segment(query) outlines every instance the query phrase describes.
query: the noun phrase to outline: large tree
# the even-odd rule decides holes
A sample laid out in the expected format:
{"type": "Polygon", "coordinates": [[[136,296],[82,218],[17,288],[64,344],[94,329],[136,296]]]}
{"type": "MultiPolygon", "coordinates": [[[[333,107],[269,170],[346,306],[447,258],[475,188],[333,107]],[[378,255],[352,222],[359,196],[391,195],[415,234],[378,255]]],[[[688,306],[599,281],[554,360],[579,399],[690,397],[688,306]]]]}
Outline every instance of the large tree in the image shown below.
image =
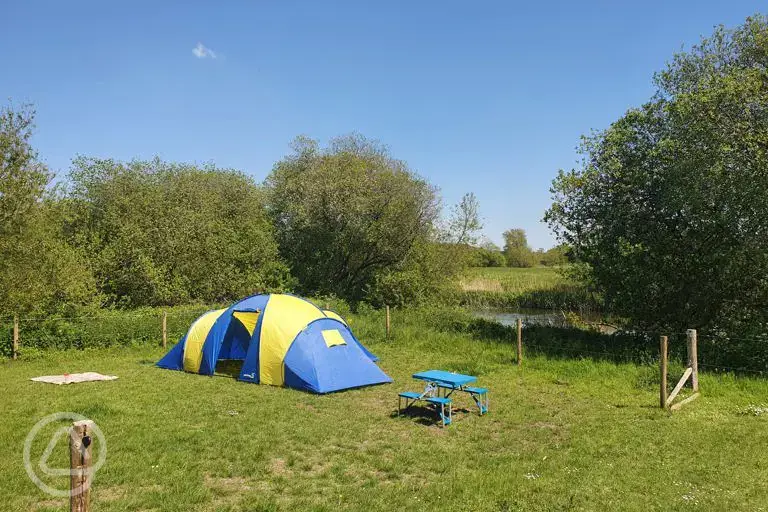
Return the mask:
{"type": "Polygon", "coordinates": [[[509,229],[502,234],[505,242],[504,247],[504,255],[506,260],[506,264],[511,267],[531,267],[535,265],[535,256],[527,241],[527,236],[524,229],[509,229]]]}
{"type": "Polygon", "coordinates": [[[269,208],[276,227],[281,252],[305,292],[330,293],[355,301],[363,298],[380,273],[400,266],[434,234],[434,225],[439,213],[439,204],[435,189],[400,160],[393,158],[385,147],[358,134],[334,139],[327,149],[320,149],[316,142],[305,138],[296,139],[294,153],[276,164],[266,183],[269,194],[269,208]]]}
{"type": "Polygon", "coordinates": [[[762,326],[768,317],[768,108],[768,19],[757,15],[733,31],[721,27],[688,52],[676,55],[666,69],[654,76],[658,92],[647,104],[629,111],[607,129],[583,139],[583,167],[559,174],[553,184],[554,203],[545,218],[561,239],[572,247],[574,256],[586,264],[593,283],[604,293],[607,304],[639,325],[673,327],[711,327],[739,320],[762,326]]]}
{"type": "Polygon", "coordinates": [[[67,215],[54,190],[49,188],[53,175],[39,159],[31,141],[34,126],[35,112],[31,106],[23,105],[19,107],[9,105],[0,109],[0,314],[13,312],[34,313],[68,312],[74,307],[91,304],[95,294],[94,282],[83,253],[67,244],[62,233],[62,219],[67,215]]]}

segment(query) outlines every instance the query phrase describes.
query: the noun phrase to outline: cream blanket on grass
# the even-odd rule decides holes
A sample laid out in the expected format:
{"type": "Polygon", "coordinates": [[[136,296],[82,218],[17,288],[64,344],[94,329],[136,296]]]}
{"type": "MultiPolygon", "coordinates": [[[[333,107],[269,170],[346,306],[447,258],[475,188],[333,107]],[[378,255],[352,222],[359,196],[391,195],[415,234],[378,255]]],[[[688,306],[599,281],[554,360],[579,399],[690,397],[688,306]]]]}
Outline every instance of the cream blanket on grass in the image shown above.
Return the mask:
{"type": "Polygon", "coordinates": [[[49,383],[59,385],[95,381],[105,381],[114,380],[118,378],[117,376],[109,376],[94,372],[84,372],[86,373],[81,373],[45,376],[31,378],[32,381],[49,383]]]}

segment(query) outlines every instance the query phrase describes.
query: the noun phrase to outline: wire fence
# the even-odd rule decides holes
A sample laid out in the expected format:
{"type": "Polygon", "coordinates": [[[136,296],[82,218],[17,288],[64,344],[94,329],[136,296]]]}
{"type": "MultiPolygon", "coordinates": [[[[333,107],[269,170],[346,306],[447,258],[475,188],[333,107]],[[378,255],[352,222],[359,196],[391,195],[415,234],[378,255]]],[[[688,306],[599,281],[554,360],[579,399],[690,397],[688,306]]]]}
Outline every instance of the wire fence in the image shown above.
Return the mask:
{"type": "MultiPolygon", "coordinates": [[[[173,344],[184,335],[194,320],[212,307],[200,306],[182,306],[164,310],[156,309],[133,311],[111,311],[75,316],[24,316],[0,315],[0,336],[8,342],[0,343],[0,357],[13,357],[14,322],[18,328],[19,354],[52,349],[57,350],[162,344],[164,322],[167,342],[173,344]]],[[[525,351],[553,357],[588,358],[639,364],[659,364],[659,336],[669,336],[669,356],[671,361],[685,362],[686,356],[686,332],[636,331],[618,331],[609,334],[591,330],[575,329],[561,325],[541,325],[523,319],[525,351]]],[[[699,366],[702,371],[740,373],[758,376],[768,376],[768,336],[733,336],[699,333],[698,342],[699,366]]],[[[513,326],[504,326],[490,320],[476,319],[469,328],[474,334],[487,339],[508,340],[515,335],[513,326]]],[[[453,326],[459,331],[468,327],[453,326]]],[[[416,316],[411,321],[420,320],[416,316]]]]}
{"type": "MultiPolygon", "coordinates": [[[[606,333],[578,331],[569,328],[523,324],[523,344],[526,351],[551,357],[600,359],[618,363],[621,362],[639,364],[658,365],[660,360],[659,338],[663,335],[668,336],[669,356],[671,361],[682,364],[687,361],[687,332],[638,331],[606,333]]],[[[754,376],[768,376],[768,337],[759,336],[751,337],[740,337],[712,335],[698,335],[698,366],[703,372],[718,373],[746,374],[754,376]]]]}
{"type": "Polygon", "coordinates": [[[209,308],[201,306],[170,308],[166,311],[157,310],[147,311],[111,311],[96,315],[68,316],[29,316],[15,317],[6,315],[0,318],[0,333],[7,342],[0,344],[0,357],[13,357],[16,344],[20,355],[46,350],[59,350],[146,345],[161,345],[163,341],[163,326],[165,322],[165,338],[169,344],[173,344],[185,334],[192,322],[209,308]],[[18,333],[17,343],[14,344],[14,323],[18,333]]]}

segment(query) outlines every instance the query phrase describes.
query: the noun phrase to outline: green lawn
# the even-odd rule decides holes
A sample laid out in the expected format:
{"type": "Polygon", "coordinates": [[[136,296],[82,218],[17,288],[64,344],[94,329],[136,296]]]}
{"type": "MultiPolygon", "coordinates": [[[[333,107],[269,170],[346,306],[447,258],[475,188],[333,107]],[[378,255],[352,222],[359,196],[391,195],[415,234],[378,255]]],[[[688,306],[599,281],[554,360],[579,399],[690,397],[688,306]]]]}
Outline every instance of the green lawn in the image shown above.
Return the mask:
{"type": "MultiPolygon", "coordinates": [[[[56,411],[75,411],[96,420],[108,439],[108,458],[94,482],[93,511],[415,510],[689,510],[762,510],[768,507],[768,414],[745,413],[749,406],[759,406],[768,400],[768,382],[754,379],[701,375],[702,397],[674,415],[657,409],[657,368],[584,360],[549,360],[542,357],[528,357],[522,371],[513,364],[511,345],[429,327],[417,314],[393,312],[394,341],[382,340],[380,312],[350,317],[357,335],[381,358],[380,366],[396,380],[394,384],[319,396],[281,388],[241,383],[227,377],[207,377],[157,369],[151,364],[163,354],[159,348],[137,347],[47,353],[32,360],[0,363],[0,381],[5,392],[0,405],[0,499],[3,510],[68,510],[65,500],[47,497],[28,479],[22,465],[22,447],[28,431],[37,420],[56,411]],[[479,384],[491,388],[491,413],[479,418],[465,399],[452,427],[440,429],[429,415],[395,418],[396,392],[419,387],[410,374],[431,367],[479,374],[479,384]],[[27,380],[36,375],[87,370],[119,375],[118,381],[56,387],[27,380]]],[[[65,466],[67,450],[62,443],[55,451],[49,466],[65,466]]],[[[40,438],[32,453],[43,453],[49,438],[40,438]]],[[[66,479],[45,480],[66,488],[66,479]]]]}

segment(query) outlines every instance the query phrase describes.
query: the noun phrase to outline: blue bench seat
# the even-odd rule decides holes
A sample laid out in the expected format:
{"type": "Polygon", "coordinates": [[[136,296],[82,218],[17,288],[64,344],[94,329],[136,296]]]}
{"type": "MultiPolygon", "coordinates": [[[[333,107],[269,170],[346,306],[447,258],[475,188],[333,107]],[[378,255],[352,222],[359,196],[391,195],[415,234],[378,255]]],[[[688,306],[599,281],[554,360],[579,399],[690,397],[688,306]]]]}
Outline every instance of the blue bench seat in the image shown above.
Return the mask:
{"type": "Polygon", "coordinates": [[[451,399],[444,397],[423,396],[423,394],[415,392],[406,391],[398,393],[398,416],[401,411],[401,405],[400,400],[405,397],[406,403],[406,409],[416,402],[422,400],[436,407],[438,415],[441,420],[444,427],[448,425],[452,422],[452,418],[451,399]],[[409,399],[413,401],[411,404],[408,403],[409,399]],[[445,408],[448,408],[447,415],[445,408]]]}
{"type": "Polygon", "coordinates": [[[464,388],[466,392],[473,394],[484,395],[482,394],[487,394],[488,390],[486,388],[472,387],[468,387],[464,388]]]}

